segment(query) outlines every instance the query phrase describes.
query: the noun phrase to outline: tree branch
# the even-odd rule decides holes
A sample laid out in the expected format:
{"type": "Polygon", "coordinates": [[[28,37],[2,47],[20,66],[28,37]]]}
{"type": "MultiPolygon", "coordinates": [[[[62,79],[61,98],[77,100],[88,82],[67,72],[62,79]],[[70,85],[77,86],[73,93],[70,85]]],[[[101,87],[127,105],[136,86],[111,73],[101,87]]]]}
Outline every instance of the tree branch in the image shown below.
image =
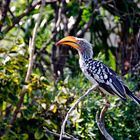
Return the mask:
{"type": "Polygon", "coordinates": [[[63,123],[61,127],[61,131],[59,140],[62,140],[62,138],[65,132],[65,126],[67,121],[70,114],[79,103],[79,102],[85,98],[87,96],[94,90],[98,87],[98,84],[93,85],[90,89],[88,89],[85,93],[85,94],[80,97],[74,104],[67,113],[63,122],[63,123]]]}
{"type": "MultiPolygon", "coordinates": [[[[32,11],[33,11],[36,6],[41,4],[41,1],[39,1],[34,4],[32,4],[29,6],[28,7],[22,14],[12,19],[12,25],[11,26],[7,26],[2,32],[4,34],[11,30],[15,25],[19,23],[22,18],[26,16],[32,11]]],[[[53,1],[45,2],[45,4],[50,4],[56,2],[56,0],[51,0],[53,1]]]]}
{"type": "Polygon", "coordinates": [[[12,19],[12,25],[11,26],[7,26],[7,28],[6,28],[2,31],[3,33],[4,34],[11,30],[15,25],[19,23],[19,22],[22,18],[30,13],[35,7],[41,3],[41,1],[40,1],[36,3],[32,5],[32,3],[30,7],[29,5],[28,8],[20,15],[12,19]]]}
{"type": "Polygon", "coordinates": [[[104,137],[108,140],[114,140],[112,136],[108,133],[105,127],[104,121],[105,113],[107,112],[109,105],[107,101],[101,111],[100,116],[98,111],[97,113],[96,116],[96,122],[100,131],[101,131],[102,135],[104,135],[104,137]]]}
{"type": "Polygon", "coordinates": [[[80,22],[82,17],[81,18],[83,11],[83,9],[81,9],[78,11],[78,15],[75,21],[75,22],[69,30],[70,30],[69,33],[69,35],[74,35],[75,33],[75,28],[76,30],[80,22]]]}
{"type": "Polygon", "coordinates": [[[89,29],[93,22],[93,20],[98,12],[98,11],[99,10],[95,9],[92,14],[91,17],[88,22],[84,25],[83,29],[79,30],[76,35],[78,37],[82,37],[87,30],[88,29],[89,29]]]}
{"type": "MultiPolygon", "coordinates": [[[[42,0],[42,3],[39,16],[38,17],[37,21],[34,28],[32,38],[30,41],[29,46],[29,62],[27,71],[25,79],[25,83],[28,83],[31,75],[34,61],[34,56],[33,58],[34,54],[35,44],[35,40],[37,32],[37,29],[40,23],[43,11],[44,4],[45,4],[44,0],[42,0]]],[[[12,125],[16,119],[17,117],[17,115],[20,110],[22,103],[23,103],[25,94],[27,91],[28,86],[26,85],[24,85],[20,93],[20,97],[15,110],[12,118],[10,121],[10,125],[12,125]]]]}
{"type": "Polygon", "coordinates": [[[99,4],[98,5],[98,1],[94,0],[96,1],[93,0],[94,4],[95,4],[95,8],[92,13],[91,17],[87,23],[86,23],[82,29],[77,32],[76,36],[78,37],[82,37],[85,33],[86,31],[87,33],[87,31],[91,26],[93,22],[93,20],[94,20],[96,15],[99,14],[99,7],[100,7],[111,2],[113,0],[109,0],[105,2],[103,1],[99,4]]]}
{"type": "MultiPolygon", "coordinates": [[[[61,135],[55,132],[51,131],[45,127],[42,127],[45,129],[46,133],[51,134],[58,137],[61,135]]],[[[73,140],[78,140],[78,139],[73,137],[72,135],[67,134],[62,136],[62,137],[66,139],[73,140]]]]}

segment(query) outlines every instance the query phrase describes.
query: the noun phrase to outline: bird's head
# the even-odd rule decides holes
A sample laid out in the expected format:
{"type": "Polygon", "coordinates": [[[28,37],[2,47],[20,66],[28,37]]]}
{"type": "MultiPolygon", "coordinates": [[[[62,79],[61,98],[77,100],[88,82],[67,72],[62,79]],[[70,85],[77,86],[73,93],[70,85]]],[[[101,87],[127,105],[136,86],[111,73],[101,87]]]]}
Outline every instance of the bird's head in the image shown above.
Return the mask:
{"type": "Polygon", "coordinates": [[[57,46],[64,45],[70,46],[78,51],[80,56],[87,58],[91,58],[93,54],[92,47],[90,43],[86,40],[82,38],[79,38],[71,36],[68,36],[62,39],[56,43],[57,46]]]}

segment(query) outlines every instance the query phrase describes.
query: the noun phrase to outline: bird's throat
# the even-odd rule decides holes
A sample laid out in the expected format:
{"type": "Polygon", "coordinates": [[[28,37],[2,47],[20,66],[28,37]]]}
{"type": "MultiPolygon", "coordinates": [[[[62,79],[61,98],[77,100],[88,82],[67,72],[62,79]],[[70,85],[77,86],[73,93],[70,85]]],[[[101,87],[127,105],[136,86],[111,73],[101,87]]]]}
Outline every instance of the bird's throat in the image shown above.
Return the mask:
{"type": "Polygon", "coordinates": [[[79,51],[80,60],[81,59],[85,60],[88,59],[92,59],[92,53],[85,50],[83,51],[79,51]]]}

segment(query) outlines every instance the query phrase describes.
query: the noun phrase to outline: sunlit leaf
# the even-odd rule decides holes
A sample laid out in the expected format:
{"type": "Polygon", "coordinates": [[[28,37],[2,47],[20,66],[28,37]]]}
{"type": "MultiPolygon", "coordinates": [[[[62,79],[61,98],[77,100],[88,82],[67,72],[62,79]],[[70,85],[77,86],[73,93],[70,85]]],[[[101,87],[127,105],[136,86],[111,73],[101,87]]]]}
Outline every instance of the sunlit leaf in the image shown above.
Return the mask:
{"type": "Polygon", "coordinates": [[[57,106],[54,104],[52,104],[49,109],[51,111],[54,113],[56,113],[57,109],[57,106]]]}
{"type": "Polygon", "coordinates": [[[65,104],[67,101],[67,96],[63,95],[64,96],[60,96],[56,97],[56,101],[60,104],[65,104]]]}
{"type": "Polygon", "coordinates": [[[10,49],[10,53],[15,53],[17,51],[18,47],[19,46],[14,46],[10,49]]]}
{"type": "Polygon", "coordinates": [[[118,16],[114,16],[114,22],[119,23],[120,19],[120,17],[118,16]]]}
{"type": "Polygon", "coordinates": [[[30,94],[32,91],[32,83],[30,83],[29,85],[28,83],[27,89],[30,94]]]}

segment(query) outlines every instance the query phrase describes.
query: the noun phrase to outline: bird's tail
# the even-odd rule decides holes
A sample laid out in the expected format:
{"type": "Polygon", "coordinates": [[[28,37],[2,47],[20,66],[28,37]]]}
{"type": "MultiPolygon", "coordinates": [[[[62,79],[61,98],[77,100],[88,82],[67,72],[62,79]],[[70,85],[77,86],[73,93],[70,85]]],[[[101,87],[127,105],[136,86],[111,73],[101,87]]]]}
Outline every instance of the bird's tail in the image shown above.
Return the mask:
{"type": "Polygon", "coordinates": [[[140,104],[140,98],[139,98],[132,93],[128,88],[129,87],[125,86],[124,85],[126,93],[132,100],[133,98],[133,102],[134,100],[139,106],[140,104]]]}

